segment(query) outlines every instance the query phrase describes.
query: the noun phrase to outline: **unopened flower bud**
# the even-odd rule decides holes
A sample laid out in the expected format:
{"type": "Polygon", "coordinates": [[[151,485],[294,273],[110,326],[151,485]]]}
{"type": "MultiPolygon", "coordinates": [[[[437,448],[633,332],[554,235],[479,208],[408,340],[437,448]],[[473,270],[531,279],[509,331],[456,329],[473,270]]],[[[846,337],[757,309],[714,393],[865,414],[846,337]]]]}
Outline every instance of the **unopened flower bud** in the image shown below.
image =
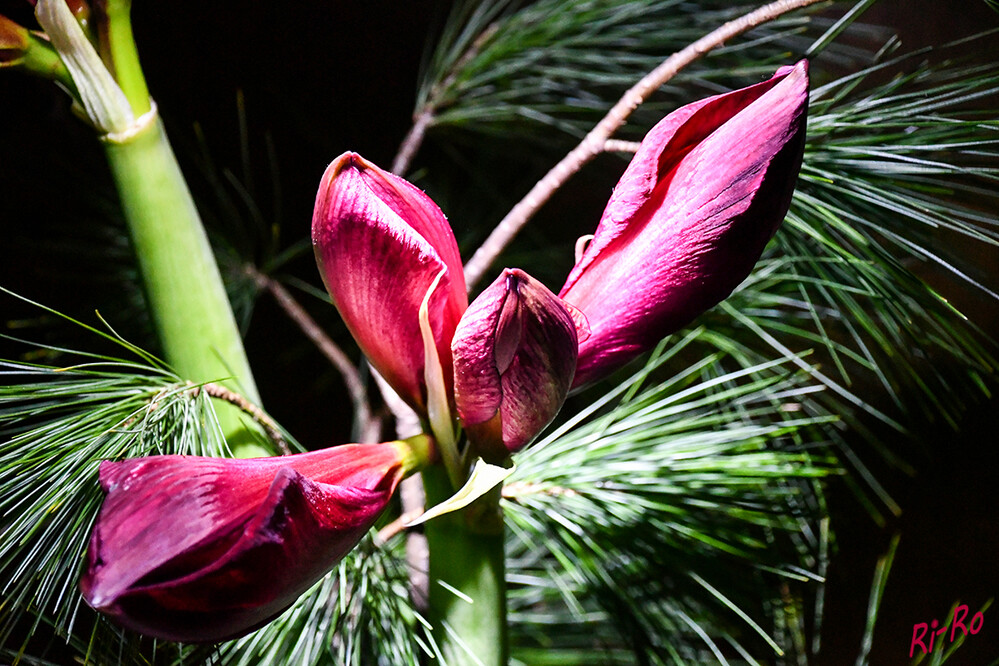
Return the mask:
{"type": "Polygon", "coordinates": [[[578,347],[576,325],[565,304],[539,282],[520,270],[508,269],[473,301],[459,323],[452,345],[455,376],[455,402],[460,419],[470,441],[485,459],[502,459],[527,445],[552,421],[564,402],[574,374],[578,347]]]}
{"type": "Polygon", "coordinates": [[[768,81],[686,105],[666,117],[649,132],[613,192],[594,235],[579,258],[558,296],[584,312],[592,333],[586,341],[581,340],[575,385],[585,384],[616,369],[727,297],[750,272],[788,211],[802,159],[808,99],[808,66],[803,60],[793,67],[783,67],[768,81]]]}
{"type": "Polygon", "coordinates": [[[0,14],[0,68],[13,66],[20,63],[30,45],[30,35],[27,29],[4,16],[0,14]]]}
{"type": "Polygon", "coordinates": [[[319,268],[332,301],[367,358],[390,385],[412,407],[423,416],[427,414],[427,388],[425,384],[425,350],[420,328],[419,310],[431,287],[437,281],[427,303],[427,314],[443,375],[449,389],[451,378],[450,341],[467,302],[461,262],[455,238],[441,210],[427,195],[405,180],[383,170],[357,154],[347,152],[331,162],[323,177],[316,200],[312,228],[312,239],[319,268]]]}
{"type": "Polygon", "coordinates": [[[351,444],[303,454],[255,459],[229,459],[174,455],[154,456],[100,464],[100,483],[107,495],[91,536],[81,591],[88,604],[126,627],[151,636],[179,642],[217,642],[240,636],[273,619],[330,569],[363,537],[389,502],[399,479],[426,463],[431,455],[429,438],[420,435],[410,440],[383,444],[351,444]]]}

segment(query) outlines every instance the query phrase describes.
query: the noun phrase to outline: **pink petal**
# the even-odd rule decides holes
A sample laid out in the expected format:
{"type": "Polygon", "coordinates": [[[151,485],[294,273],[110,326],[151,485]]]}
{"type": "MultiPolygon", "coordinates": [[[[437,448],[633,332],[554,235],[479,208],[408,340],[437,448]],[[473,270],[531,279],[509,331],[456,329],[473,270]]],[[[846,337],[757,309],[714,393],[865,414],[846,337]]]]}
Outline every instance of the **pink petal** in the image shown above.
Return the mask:
{"type": "Polygon", "coordinates": [[[615,369],[728,296],[750,271],[787,212],[801,160],[807,105],[807,62],[781,69],[767,82],[691,104],[668,116],[649,132],[611,197],[595,234],[559,294],[586,315],[592,333],[580,346],[575,385],[587,383],[615,369]]]}
{"type": "Polygon", "coordinates": [[[213,642],[244,634],[274,618],[355,546],[387,504],[401,475],[401,454],[393,444],[344,446],[297,456],[242,460],[176,456],[158,456],[101,465],[101,482],[108,494],[92,535],[81,589],[88,603],[125,626],[155,637],[184,642],[213,642]]]}
{"type": "Polygon", "coordinates": [[[321,274],[335,306],[370,362],[405,400],[420,412],[425,412],[424,353],[418,322],[419,307],[430,285],[443,268],[447,270],[429,304],[430,319],[445,377],[451,377],[449,345],[455,327],[467,304],[462,267],[455,238],[439,208],[425,194],[405,180],[383,171],[354,153],[345,153],[328,166],[322,180],[313,217],[313,242],[321,274]]]}

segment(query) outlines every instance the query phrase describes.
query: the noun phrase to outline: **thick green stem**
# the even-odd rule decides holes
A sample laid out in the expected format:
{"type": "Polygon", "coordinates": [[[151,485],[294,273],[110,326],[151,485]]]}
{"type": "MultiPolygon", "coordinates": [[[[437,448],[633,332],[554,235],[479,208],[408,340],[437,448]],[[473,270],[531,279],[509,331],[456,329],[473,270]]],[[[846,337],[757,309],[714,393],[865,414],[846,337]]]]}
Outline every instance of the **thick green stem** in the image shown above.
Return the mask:
{"type": "MultiPolygon", "coordinates": [[[[429,618],[434,627],[434,636],[448,665],[506,666],[509,655],[507,632],[503,517],[499,505],[499,489],[464,509],[433,519],[425,527],[429,550],[429,618]]],[[[428,506],[432,506],[451,496],[454,491],[442,466],[435,466],[423,471],[428,506]]]]}
{"type": "MultiPolygon", "coordinates": [[[[106,15],[100,20],[103,59],[93,46],[63,0],[38,0],[36,15],[75,84],[77,100],[94,127],[99,130],[123,207],[143,281],[149,310],[167,362],[183,379],[196,383],[217,382],[259,405],[260,400],[236,323],[210,244],[188,188],[147,91],[131,29],[129,13],[131,0],[106,0],[101,7],[106,15]],[[109,59],[118,79],[107,69],[109,59]]],[[[262,439],[253,423],[233,405],[220,403],[217,412],[222,431],[236,455],[258,455],[268,453],[257,444],[262,439]]]]}
{"type": "MultiPolygon", "coordinates": [[[[193,201],[159,119],[146,116],[146,122],[121,141],[105,140],[105,149],[122,203],[141,271],[150,312],[167,361],[182,378],[194,382],[217,381],[259,404],[259,397],[227,295],[210,245],[193,201]]],[[[247,421],[234,406],[219,404],[219,418],[230,445],[237,446],[250,441],[247,421]]]]}

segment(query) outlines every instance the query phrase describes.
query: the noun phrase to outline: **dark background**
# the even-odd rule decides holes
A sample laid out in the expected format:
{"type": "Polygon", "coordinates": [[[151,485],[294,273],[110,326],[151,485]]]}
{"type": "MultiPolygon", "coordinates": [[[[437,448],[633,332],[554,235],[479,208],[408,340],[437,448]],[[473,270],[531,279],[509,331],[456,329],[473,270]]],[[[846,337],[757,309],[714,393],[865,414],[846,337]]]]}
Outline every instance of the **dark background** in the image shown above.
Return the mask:
{"type": "MultiPolygon", "coordinates": [[[[193,175],[204,166],[195,123],[216,167],[231,169],[244,184],[251,182],[266,218],[280,218],[282,246],[307,237],[317,182],[328,162],[348,148],[387,168],[410,124],[419,67],[427,34],[440,25],[449,6],[445,0],[308,1],[291,3],[155,2],[136,0],[133,12],[136,35],[148,81],[185,169],[193,175]],[[241,92],[247,120],[251,171],[242,170],[237,91],[241,92]],[[281,191],[270,186],[274,168],[281,191]]],[[[823,637],[823,664],[852,664],[859,648],[875,564],[895,532],[903,535],[878,622],[871,664],[906,663],[913,624],[943,618],[954,601],[969,604],[972,613],[999,592],[999,496],[994,489],[999,401],[972,406],[959,433],[944,427],[925,434],[926,446],[893,435],[919,473],[913,479],[887,467],[879,471],[905,512],[882,527],[873,523],[848,493],[838,488],[832,499],[838,552],[830,571],[823,637]]],[[[114,195],[100,149],[89,130],[70,116],[64,96],[47,85],[4,70],[0,80],[0,285],[92,322],[97,308],[124,333],[142,336],[143,320],[126,306],[138,285],[122,285],[115,266],[127,264],[127,245],[97,222],[115,214],[114,195]]],[[[337,377],[265,295],[253,310],[247,345],[266,407],[309,447],[349,440],[349,412],[337,377]]],[[[886,0],[867,13],[864,20],[897,28],[908,50],[999,25],[999,17],[981,1],[886,0]]],[[[999,337],[999,310],[995,303],[937,274],[925,276],[993,337],[999,337]]],[[[523,193],[555,158],[531,154],[514,163],[496,156],[496,187],[523,193]]],[[[985,664],[999,655],[999,615],[989,610],[981,633],[970,637],[951,664],[985,664]]],[[[558,206],[575,205],[581,216],[595,219],[612,184],[582,178],[559,197],[558,206]]],[[[17,324],[31,340],[48,336],[36,311],[2,297],[0,320],[17,324]]],[[[473,153],[441,150],[430,140],[413,167],[431,183],[435,169],[450,168],[473,153]]],[[[309,251],[280,271],[320,287],[309,251]]],[[[334,335],[343,330],[332,309],[304,293],[298,295],[334,335]]],[[[474,223],[450,210],[440,195],[469,257],[474,223]]],[[[995,249],[969,248],[978,264],[992,267],[992,288],[996,289],[999,258],[995,249]]],[[[28,4],[3,0],[0,12],[30,22],[28,4]]],[[[565,274],[569,262],[553,258],[552,274],[565,274]]],[[[543,212],[536,225],[546,229],[555,222],[543,212]]],[[[212,199],[210,188],[194,184],[201,198],[212,199]]],[[[263,242],[246,240],[263,259],[263,242]]]]}

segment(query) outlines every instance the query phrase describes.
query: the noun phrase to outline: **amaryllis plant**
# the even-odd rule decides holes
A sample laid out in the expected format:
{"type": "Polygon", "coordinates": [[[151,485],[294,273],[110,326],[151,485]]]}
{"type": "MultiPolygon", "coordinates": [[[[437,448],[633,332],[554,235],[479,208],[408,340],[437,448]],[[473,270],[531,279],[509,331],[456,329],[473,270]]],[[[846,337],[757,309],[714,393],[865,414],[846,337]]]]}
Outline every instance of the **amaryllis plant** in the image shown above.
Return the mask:
{"type": "MultiPolygon", "coordinates": [[[[999,245],[982,212],[995,202],[994,142],[977,142],[990,117],[948,110],[999,90],[999,75],[972,68],[915,93],[905,87],[933,77],[888,77],[889,62],[874,66],[879,93],[864,93],[865,72],[838,77],[828,66],[854,71],[863,47],[830,47],[871,2],[864,0],[831,27],[823,0],[780,0],[755,9],[645,0],[458,2],[427,62],[410,130],[390,168],[374,140],[305,141],[323,152],[294,165],[311,173],[289,206],[304,237],[314,178],[326,163],[312,207],[311,245],[318,268],[295,265],[308,241],[284,245],[260,200],[247,134],[242,177],[199,161],[220,197],[196,203],[140,67],[127,0],[36,0],[0,19],[0,69],[31,74],[98,138],[122,212],[112,245],[126,255],[128,307],[101,310],[99,327],[82,326],[127,359],[51,341],[0,367],[0,662],[60,663],[41,633],[52,632],[79,663],[359,664],[707,663],[806,663],[806,636],[821,618],[805,619],[803,587],[824,581],[830,542],[823,478],[842,473],[841,451],[887,508],[895,506],[846,444],[856,413],[903,433],[907,393],[951,403],[951,375],[926,361],[952,357],[969,367],[962,385],[980,393],[997,364],[936,291],[908,271],[906,260],[934,262],[993,296],[973,275],[919,244],[942,229],[999,245]],[[517,147],[509,162],[527,174],[545,162],[555,128],[580,141],[514,204],[505,198],[523,183],[479,152],[443,151],[469,171],[468,181],[439,183],[437,156],[410,170],[425,137],[445,130],[510,139],[517,147]],[[251,331],[278,313],[315,344],[304,352],[251,331]],[[563,186],[590,163],[610,176],[585,197],[563,186]],[[507,251],[514,236],[547,204],[533,251],[507,251]],[[249,360],[257,355],[282,379],[260,391],[249,360]],[[260,406],[263,400],[310,431],[299,440],[260,406]],[[201,223],[246,215],[239,239],[201,223]],[[723,44],[691,77],[674,76],[723,44]],[[273,298],[279,310],[250,307],[259,293],[273,298]],[[304,306],[286,284],[320,296],[304,306]],[[772,22],[813,5],[798,24],[772,22]],[[705,36],[688,45],[677,40],[695,29],[705,36]],[[968,205],[944,202],[943,196],[971,195],[968,205]],[[522,124],[543,123],[517,143],[522,124]]],[[[77,216],[41,244],[76,246],[90,228],[77,216]]],[[[358,121],[360,105],[337,99],[351,113],[320,115],[332,129],[358,121]]],[[[308,86],[340,90],[342,81],[316,66],[308,86]]],[[[50,173],[26,166],[33,187],[48,188],[50,173]]],[[[35,312],[39,304],[0,287],[1,296],[35,312]]],[[[78,329],[80,322],[46,307],[44,317],[78,329]]],[[[355,53],[333,38],[325,50],[355,53]]]]}
{"type": "Polygon", "coordinates": [[[576,264],[558,296],[520,269],[508,269],[468,307],[457,243],[440,208],[415,186],[350,152],[338,157],[325,171],[316,203],[311,232],[319,267],[334,304],[374,368],[434,432],[454,482],[465,478],[467,451],[456,448],[455,427],[463,426],[473,454],[499,460],[527,445],[557,415],[570,387],[583,385],[621,366],[729,295],[748,274],[787,212],[802,156],[808,93],[807,63],[803,61],[760,84],[693,103],[667,116],[650,131],[615,189],[593,236],[581,240],[576,264]]]}
{"type": "MultiPolygon", "coordinates": [[[[649,133],[614,192],[597,229],[558,296],[520,269],[507,269],[468,306],[457,243],[443,213],[421,190],[350,152],[334,160],[322,178],[313,219],[313,241],[320,270],[333,302],[374,368],[420,417],[437,444],[455,491],[466,481],[474,456],[499,464],[529,443],[555,418],[571,387],[615,369],[723,298],[746,276],[785,215],[801,161],[807,102],[807,64],[782,69],[766,82],[689,105],[666,117],[649,133]]],[[[126,626],[147,634],[178,641],[218,641],[240,636],[275,617],[346,554],[374,523],[403,475],[426,464],[431,454],[417,455],[397,444],[345,446],[287,457],[232,461],[164,456],[102,464],[100,479],[108,495],[92,536],[82,588],[88,603],[126,626]]],[[[494,485],[470,490],[478,496],[494,485]]]]}
{"type": "Polygon", "coordinates": [[[468,467],[457,445],[454,417],[468,419],[470,439],[490,449],[480,453],[499,459],[529,443],[555,416],[565,399],[575,367],[577,333],[566,304],[522,271],[508,271],[469,307],[455,238],[438,206],[414,186],[349,152],[334,160],[323,177],[313,217],[313,240],[321,273],[336,307],[375,369],[420,416],[434,433],[453,482],[461,483],[468,467]]]}

